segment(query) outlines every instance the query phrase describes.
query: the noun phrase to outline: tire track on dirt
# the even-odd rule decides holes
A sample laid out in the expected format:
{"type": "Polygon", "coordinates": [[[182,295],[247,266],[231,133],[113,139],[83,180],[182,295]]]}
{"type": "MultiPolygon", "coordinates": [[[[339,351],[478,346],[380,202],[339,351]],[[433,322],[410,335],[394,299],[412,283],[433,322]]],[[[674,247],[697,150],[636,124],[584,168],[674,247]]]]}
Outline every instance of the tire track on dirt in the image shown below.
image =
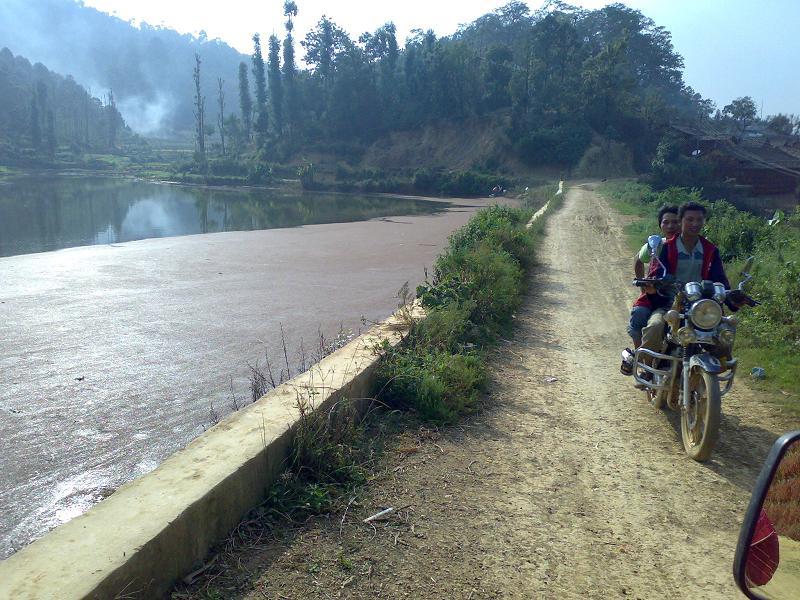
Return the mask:
{"type": "MultiPolygon", "coordinates": [[[[738,527],[760,464],[777,433],[755,424],[743,412],[748,400],[725,402],[726,419],[717,458],[707,465],[696,464],[684,455],[675,416],[654,411],[618,372],[619,350],[626,344],[625,325],[633,294],[630,284],[630,252],[625,248],[621,222],[589,184],[569,189],[564,208],[551,218],[540,254],[541,265],[534,274],[536,291],[519,316],[520,331],[509,351],[525,358],[497,371],[497,399],[518,409],[530,443],[510,453],[509,474],[519,473],[520,481],[507,492],[529,502],[530,515],[514,533],[513,545],[521,552],[531,547],[548,565],[538,583],[533,580],[515,582],[522,598],[541,594],[582,597],[630,596],[644,598],[690,597],[729,598],[737,596],[730,574],[738,527]],[[518,385],[526,376],[530,385],[518,385]]],[[[497,583],[516,596],[506,577],[506,569],[497,572],[497,583]]],[[[771,412],[761,406],[755,412],[771,412]]]]}

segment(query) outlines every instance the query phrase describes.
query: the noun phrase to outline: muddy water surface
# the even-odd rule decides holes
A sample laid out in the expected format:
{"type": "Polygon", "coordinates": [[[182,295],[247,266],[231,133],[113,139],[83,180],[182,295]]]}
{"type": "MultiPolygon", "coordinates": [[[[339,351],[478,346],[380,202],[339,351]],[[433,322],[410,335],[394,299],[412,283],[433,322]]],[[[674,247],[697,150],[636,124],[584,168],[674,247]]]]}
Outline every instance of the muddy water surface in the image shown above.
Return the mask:
{"type": "MultiPolygon", "coordinates": [[[[409,199],[376,198],[383,215],[372,220],[253,231],[231,231],[76,247],[0,258],[0,507],[0,559],[55,526],[78,515],[126,481],[146,473],[209,426],[212,411],[223,415],[231,410],[233,393],[239,402],[249,401],[248,366],[269,354],[276,374],[285,367],[280,338],[283,327],[292,367],[298,366],[300,342],[311,355],[320,333],[330,339],[342,327],[357,333],[363,321],[384,319],[397,305],[396,292],[406,280],[414,287],[446,243],[446,237],[486,201],[438,203],[434,214],[409,199]]],[[[3,223],[4,241],[10,240],[8,222],[3,223]]]]}

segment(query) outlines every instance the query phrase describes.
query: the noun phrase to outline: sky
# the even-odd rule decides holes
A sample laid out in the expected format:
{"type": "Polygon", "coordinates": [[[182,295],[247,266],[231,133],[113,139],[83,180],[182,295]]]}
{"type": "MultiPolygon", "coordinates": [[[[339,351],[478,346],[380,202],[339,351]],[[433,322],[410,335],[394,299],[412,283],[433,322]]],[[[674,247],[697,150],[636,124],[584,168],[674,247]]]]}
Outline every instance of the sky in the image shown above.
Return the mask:
{"type": "MultiPolygon", "coordinates": [[[[780,112],[800,114],[800,4],[800,0],[626,0],[625,4],[640,11],[672,32],[675,49],[685,58],[684,80],[705,97],[710,98],[721,108],[736,97],[751,95],[765,116],[780,112]]],[[[84,0],[84,4],[129,20],[170,27],[182,33],[206,32],[208,39],[219,38],[243,53],[252,52],[251,36],[255,33],[283,35],[282,1],[227,0],[223,3],[187,0],[84,0]]],[[[504,4],[505,0],[383,0],[332,2],[328,0],[297,0],[299,11],[295,24],[296,38],[303,38],[324,13],[354,37],[392,20],[401,42],[413,28],[432,29],[440,36],[453,34],[460,24],[469,22],[504,4]]],[[[590,8],[599,8],[609,2],[598,0],[574,0],[574,4],[590,8]]],[[[533,11],[541,5],[541,0],[527,0],[533,11]]]]}

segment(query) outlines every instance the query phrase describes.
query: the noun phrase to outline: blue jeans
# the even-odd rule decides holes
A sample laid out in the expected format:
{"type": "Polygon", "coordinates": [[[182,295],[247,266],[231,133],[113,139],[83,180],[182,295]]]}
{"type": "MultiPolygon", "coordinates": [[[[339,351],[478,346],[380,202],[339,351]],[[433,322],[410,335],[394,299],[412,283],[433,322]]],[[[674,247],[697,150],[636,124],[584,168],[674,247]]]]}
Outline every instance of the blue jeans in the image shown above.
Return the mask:
{"type": "Polygon", "coordinates": [[[642,336],[642,330],[647,324],[652,311],[651,309],[643,306],[634,306],[631,311],[627,332],[634,342],[635,346],[639,346],[641,344],[642,336]]]}

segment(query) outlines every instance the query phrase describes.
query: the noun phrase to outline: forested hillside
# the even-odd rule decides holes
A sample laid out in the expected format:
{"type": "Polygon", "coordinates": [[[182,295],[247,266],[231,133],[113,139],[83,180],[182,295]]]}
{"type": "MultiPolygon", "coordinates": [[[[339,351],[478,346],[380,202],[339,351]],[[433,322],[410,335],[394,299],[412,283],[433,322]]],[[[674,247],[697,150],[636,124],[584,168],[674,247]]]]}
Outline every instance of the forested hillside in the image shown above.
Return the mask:
{"type": "Polygon", "coordinates": [[[209,98],[216,96],[219,77],[224,79],[224,89],[230,98],[236,97],[236,69],[243,56],[223,42],[179,34],[172,30],[143,24],[139,27],[71,0],[1,0],[0,5],[0,46],[6,46],[15,54],[24,56],[33,62],[41,62],[57,73],[69,75],[96,95],[112,90],[121,113],[134,130],[140,133],[166,135],[193,129],[192,98],[192,69],[195,53],[201,53],[206,74],[203,91],[209,98]]]}
{"type": "MultiPolygon", "coordinates": [[[[270,37],[266,60],[258,47],[251,61],[256,94],[251,99],[248,84],[249,69],[240,72],[242,106],[253,106],[254,140],[264,160],[281,160],[304,147],[346,152],[394,131],[412,130],[431,124],[462,121],[490,114],[507,116],[499,133],[519,159],[531,165],[575,165],[581,160],[592,162],[617,154],[620,161],[646,166],[670,120],[691,121],[707,117],[714,107],[682,82],[683,59],[673,48],[670,33],[639,12],[617,3],[593,12],[554,1],[532,14],[524,2],[514,1],[462,28],[452,36],[439,38],[431,31],[416,30],[400,47],[391,22],[354,40],[332,20],[325,17],[300,40],[307,68],[298,70],[293,52],[291,18],[302,7],[286,1],[287,29],[284,38],[270,37]]],[[[247,140],[250,123],[241,127],[247,140]]]]}
{"type": "Polygon", "coordinates": [[[70,77],[64,77],[50,71],[40,63],[32,65],[25,57],[13,55],[7,47],[0,50],[0,143],[0,160],[5,162],[34,161],[41,158],[53,160],[60,146],[66,146],[74,152],[92,151],[103,152],[116,150],[122,141],[129,140],[132,136],[116,107],[113,93],[109,92],[101,99],[93,97],[70,77]]]}

